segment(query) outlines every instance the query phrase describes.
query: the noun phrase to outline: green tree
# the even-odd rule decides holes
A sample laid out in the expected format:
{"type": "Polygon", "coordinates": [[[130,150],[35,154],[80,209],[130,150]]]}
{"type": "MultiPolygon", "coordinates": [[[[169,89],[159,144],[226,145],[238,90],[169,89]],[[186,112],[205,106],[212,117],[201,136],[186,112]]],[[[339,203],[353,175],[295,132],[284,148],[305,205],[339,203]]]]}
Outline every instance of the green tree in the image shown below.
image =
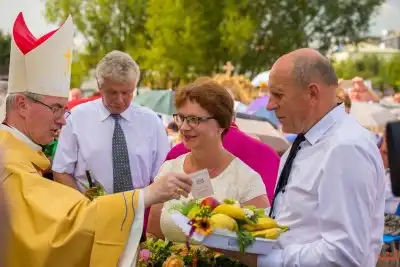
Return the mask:
{"type": "Polygon", "coordinates": [[[300,47],[313,47],[324,53],[329,49],[332,44],[337,44],[347,42],[358,39],[365,34],[369,27],[369,22],[371,17],[378,6],[382,4],[385,0],[366,0],[362,1],[354,0],[299,0],[295,1],[291,0],[278,0],[274,1],[267,0],[263,1],[253,1],[253,7],[256,11],[256,16],[258,28],[247,53],[241,61],[244,69],[249,71],[253,74],[257,73],[270,67],[275,60],[283,54],[300,47]]]}
{"type": "Polygon", "coordinates": [[[11,36],[7,34],[5,34],[0,31],[0,74],[4,73],[8,73],[9,63],[10,54],[11,42],[11,36]]]}
{"type": "Polygon", "coordinates": [[[386,83],[391,85],[395,87],[396,89],[400,88],[400,54],[397,54],[392,57],[388,61],[383,64],[383,68],[382,75],[385,79],[386,83]]]}
{"type": "Polygon", "coordinates": [[[88,74],[90,69],[94,68],[100,59],[108,52],[115,50],[122,50],[130,54],[140,62],[144,59],[141,53],[146,44],[146,34],[144,29],[144,25],[146,18],[146,0],[106,0],[96,1],[66,0],[46,0],[46,16],[49,22],[56,23],[62,23],[70,13],[79,32],[78,36],[85,39],[85,50],[75,53],[72,74],[74,75],[72,82],[77,86],[88,74]]]}
{"type": "Polygon", "coordinates": [[[338,76],[343,79],[351,79],[357,76],[361,77],[367,80],[371,80],[374,88],[382,88],[386,85],[392,86],[396,88],[400,88],[400,54],[395,54],[388,59],[375,55],[366,55],[360,58],[347,60],[334,63],[335,70],[338,76]]]}
{"type": "Polygon", "coordinates": [[[235,65],[235,72],[253,75],[270,67],[275,60],[283,54],[300,47],[315,47],[324,53],[333,44],[349,42],[360,39],[368,29],[370,19],[376,9],[384,0],[223,0],[116,0],[87,1],[75,0],[46,0],[46,16],[52,22],[61,22],[70,12],[80,33],[87,40],[86,48],[79,56],[82,73],[92,68],[105,53],[114,49],[124,50],[132,55],[142,67],[146,82],[151,82],[157,87],[177,86],[193,79],[200,75],[208,75],[221,71],[223,64],[229,60],[235,65]]]}

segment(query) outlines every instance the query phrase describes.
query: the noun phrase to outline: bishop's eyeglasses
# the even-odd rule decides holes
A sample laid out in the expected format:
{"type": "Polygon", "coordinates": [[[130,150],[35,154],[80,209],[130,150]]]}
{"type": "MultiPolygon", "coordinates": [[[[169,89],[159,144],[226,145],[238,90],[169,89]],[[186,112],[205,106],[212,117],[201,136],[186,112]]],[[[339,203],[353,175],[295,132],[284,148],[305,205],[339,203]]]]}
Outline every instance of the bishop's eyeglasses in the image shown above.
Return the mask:
{"type": "Polygon", "coordinates": [[[32,97],[25,95],[26,97],[32,101],[47,107],[48,108],[52,111],[55,118],[58,119],[64,116],[65,120],[70,114],[70,112],[67,108],[59,106],[51,106],[47,104],[32,97]]]}

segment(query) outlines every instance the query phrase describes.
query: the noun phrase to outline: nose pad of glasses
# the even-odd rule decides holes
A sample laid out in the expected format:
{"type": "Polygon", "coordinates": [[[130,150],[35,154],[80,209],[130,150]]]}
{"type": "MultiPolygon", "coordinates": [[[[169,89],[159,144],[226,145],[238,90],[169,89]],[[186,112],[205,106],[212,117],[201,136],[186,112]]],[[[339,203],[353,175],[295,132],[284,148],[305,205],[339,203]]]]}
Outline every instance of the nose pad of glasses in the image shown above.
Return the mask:
{"type": "Polygon", "coordinates": [[[188,123],[187,120],[183,120],[183,121],[179,127],[178,125],[179,129],[184,129],[182,130],[188,129],[188,130],[192,128],[188,123]]]}

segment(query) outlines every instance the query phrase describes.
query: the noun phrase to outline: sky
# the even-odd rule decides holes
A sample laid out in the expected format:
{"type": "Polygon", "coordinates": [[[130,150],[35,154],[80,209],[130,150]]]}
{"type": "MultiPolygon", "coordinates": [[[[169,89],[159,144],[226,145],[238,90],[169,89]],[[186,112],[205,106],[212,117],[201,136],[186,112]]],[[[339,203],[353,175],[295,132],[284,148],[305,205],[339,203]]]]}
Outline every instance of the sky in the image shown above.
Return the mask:
{"type": "MultiPolygon", "coordinates": [[[[24,14],[25,19],[30,28],[30,29],[35,36],[42,35],[56,28],[56,26],[47,23],[44,17],[44,4],[45,0],[0,0],[0,30],[10,32],[13,23],[18,13],[22,11],[24,14]]],[[[390,30],[395,29],[400,30],[400,0],[387,0],[386,3],[381,6],[375,19],[374,19],[370,30],[373,35],[380,35],[383,30],[390,30]]]]}

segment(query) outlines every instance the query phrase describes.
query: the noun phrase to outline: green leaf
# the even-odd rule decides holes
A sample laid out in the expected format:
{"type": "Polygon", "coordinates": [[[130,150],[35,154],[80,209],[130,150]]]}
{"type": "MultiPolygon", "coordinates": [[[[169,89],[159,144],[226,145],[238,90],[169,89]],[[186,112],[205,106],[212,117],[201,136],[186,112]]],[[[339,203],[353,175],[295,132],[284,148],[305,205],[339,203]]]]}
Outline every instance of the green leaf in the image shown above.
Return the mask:
{"type": "Polygon", "coordinates": [[[255,239],[250,232],[247,231],[239,227],[239,229],[237,232],[238,242],[238,246],[240,250],[240,252],[244,253],[247,247],[251,245],[254,241],[255,239]]]}

